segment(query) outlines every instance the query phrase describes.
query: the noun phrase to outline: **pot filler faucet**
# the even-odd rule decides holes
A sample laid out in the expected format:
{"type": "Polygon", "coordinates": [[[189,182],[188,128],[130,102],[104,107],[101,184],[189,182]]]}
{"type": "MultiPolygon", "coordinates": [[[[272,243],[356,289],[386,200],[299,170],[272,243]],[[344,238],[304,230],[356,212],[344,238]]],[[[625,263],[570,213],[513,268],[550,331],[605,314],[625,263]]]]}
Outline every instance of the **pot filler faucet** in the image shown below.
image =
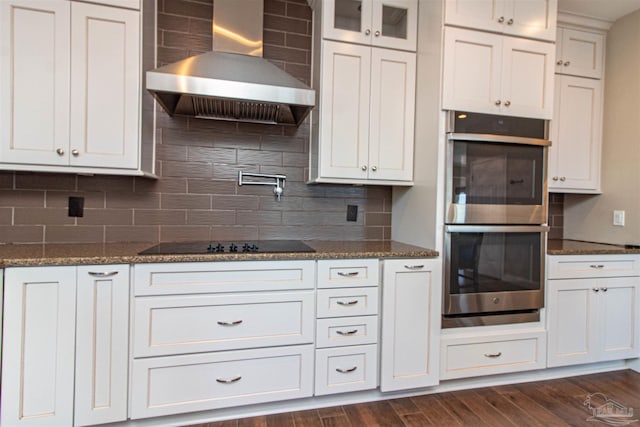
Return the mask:
{"type": "Polygon", "coordinates": [[[274,186],[273,192],[277,200],[280,201],[285,185],[286,175],[263,174],[259,173],[245,173],[239,170],[238,177],[238,186],[247,185],[267,185],[274,186]],[[274,180],[273,182],[269,181],[248,181],[243,178],[245,177],[251,177],[265,179],[269,180],[270,179],[274,180]]]}

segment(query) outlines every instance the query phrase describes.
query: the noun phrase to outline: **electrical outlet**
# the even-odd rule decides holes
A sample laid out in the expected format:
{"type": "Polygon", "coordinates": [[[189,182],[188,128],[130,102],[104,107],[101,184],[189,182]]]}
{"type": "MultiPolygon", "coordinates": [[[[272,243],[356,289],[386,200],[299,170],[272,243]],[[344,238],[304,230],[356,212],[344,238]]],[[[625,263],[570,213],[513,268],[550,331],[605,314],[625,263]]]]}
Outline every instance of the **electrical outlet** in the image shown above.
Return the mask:
{"type": "Polygon", "coordinates": [[[357,220],[358,210],[358,206],[356,205],[347,205],[347,216],[346,220],[352,222],[356,222],[357,220]]]}
{"type": "Polygon", "coordinates": [[[614,210],[613,213],[613,225],[616,226],[624,226],[625,224],[625,211],[623,210],[614,210]]]}
{"type": "Polygon", "coordinates": [[[68,217],[83,217],[84,197],[69,197],[68,204],[68,217]]]}

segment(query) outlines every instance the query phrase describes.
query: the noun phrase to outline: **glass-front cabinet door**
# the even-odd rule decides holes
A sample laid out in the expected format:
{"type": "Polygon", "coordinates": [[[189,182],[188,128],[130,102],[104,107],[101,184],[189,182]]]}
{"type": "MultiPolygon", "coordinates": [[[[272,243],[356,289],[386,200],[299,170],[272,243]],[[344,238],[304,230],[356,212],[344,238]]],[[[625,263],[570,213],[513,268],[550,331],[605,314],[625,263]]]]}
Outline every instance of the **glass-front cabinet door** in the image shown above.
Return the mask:
{"type": "Polygon", "coordinates": [[[365,44],[398,49],[415,51],[416,47],[417,19],[418,0],[325,0],[322,5],[323,9],[323,30],[324,38],[361,44],[365,44]]]}

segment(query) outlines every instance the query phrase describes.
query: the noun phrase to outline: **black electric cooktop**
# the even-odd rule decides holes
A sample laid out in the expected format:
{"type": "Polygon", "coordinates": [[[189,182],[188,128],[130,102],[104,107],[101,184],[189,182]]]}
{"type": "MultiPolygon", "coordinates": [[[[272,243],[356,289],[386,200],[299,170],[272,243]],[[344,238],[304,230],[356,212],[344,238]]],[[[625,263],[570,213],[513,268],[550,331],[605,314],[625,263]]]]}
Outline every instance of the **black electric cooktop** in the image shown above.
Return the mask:
{"type": "Polygon", "coordinates": [[[160,255],[183,254],[205,254],[260,253],[312,252],[316,251],[302,242],[295,240],[263,240],[261,241],[208,241],[186,242],[164,242],[151,247],[139,253],[141,255],[160,255]]]}

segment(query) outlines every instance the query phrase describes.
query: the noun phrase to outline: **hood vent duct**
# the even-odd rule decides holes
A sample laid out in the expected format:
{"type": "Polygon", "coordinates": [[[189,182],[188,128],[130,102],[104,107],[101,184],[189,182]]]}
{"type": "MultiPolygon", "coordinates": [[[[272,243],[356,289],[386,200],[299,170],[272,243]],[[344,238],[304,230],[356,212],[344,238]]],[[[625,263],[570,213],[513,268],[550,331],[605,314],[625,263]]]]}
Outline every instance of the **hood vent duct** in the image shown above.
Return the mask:
{"type": "Polygon", "coordinates": [[[214,0],[214,23],[213,27],[214,51],[191,57],[147,72],[147,88],[168,114],[201,118],[270,124],[299,125],[307,116],[315,104],[315,91],[262,57],[262,36],[263,0],[214,0]]]}

